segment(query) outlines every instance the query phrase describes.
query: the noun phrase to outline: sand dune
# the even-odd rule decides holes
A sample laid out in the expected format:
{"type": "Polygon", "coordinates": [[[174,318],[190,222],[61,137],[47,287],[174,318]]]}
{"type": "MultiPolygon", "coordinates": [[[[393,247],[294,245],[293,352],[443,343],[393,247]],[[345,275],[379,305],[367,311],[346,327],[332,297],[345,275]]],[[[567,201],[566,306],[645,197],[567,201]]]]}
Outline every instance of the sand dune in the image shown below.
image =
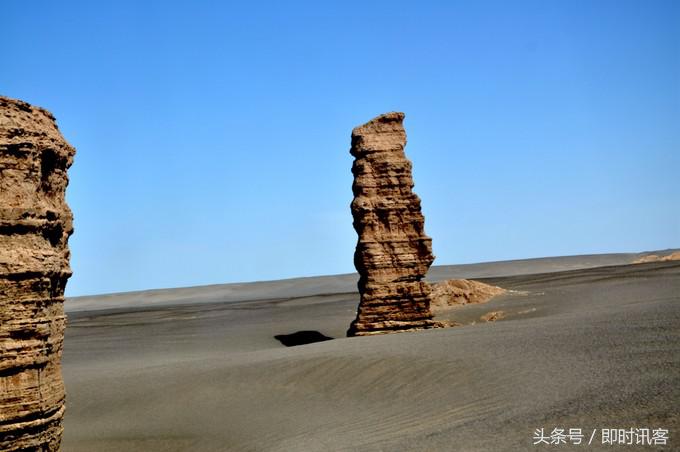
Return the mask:
{"type": "MultiPolygon", "coordinates": [[[[482,305],[468,305],[445,313],[465,326],[373,337],[344,338],[345,331],[353,317],[359,296],[349,286],[351,275],[253,284],[207,289],[194,300],[188,297],[199,288],[163,292],[169,299],[161,302],[158,294],[142,307],[131,308],[132,295],[105,298],[105,309],[85,311],[95,299],[72,301],[63,362],[68,398],[64,445],[65,451],[182,450],[220,451],[437,450],[532,450],[533,429],[560,427],[600,428],[661,427],[670,429],[672,445],[680,423],[680,261],[599,267],[595,263],[629,263],[641,256],[634,254],[546,259],[535,262],[483,264],[434,269],[437,278],[496,275],[482,280],[510,291],[482,305]],[[305,330],[317,331],[336,339],[287,349],[274,336],[305,330]],[[489,324],[479,319],[491,311],[502,311],[506,317],[489,324]],[[120,299],[120,308],[110,301],[120,299]]],[[[589,450],[611,450],[611,446],[591,446],[589,450]]]]}

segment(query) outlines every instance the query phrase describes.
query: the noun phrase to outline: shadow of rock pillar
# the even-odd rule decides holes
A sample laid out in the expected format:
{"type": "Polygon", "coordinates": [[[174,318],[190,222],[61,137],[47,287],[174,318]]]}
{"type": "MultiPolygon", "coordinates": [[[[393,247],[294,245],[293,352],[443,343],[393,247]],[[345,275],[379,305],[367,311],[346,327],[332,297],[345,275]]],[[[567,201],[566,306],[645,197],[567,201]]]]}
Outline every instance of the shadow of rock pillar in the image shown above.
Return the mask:
{"type": "Polygon", "coordinates": [[[65,285],[70,275],[68,239],[72,232],[72,214],[65,201],[65,190],[68,183],[67,171],[72,162],[75,151],[64,139],[57,128],[54,117],[47,111],[21,101],[0,97],[0,451],[34,450],[55,451],[60,449],[65,395],[60,365],[66,317],[63,306],[65,285]]]}

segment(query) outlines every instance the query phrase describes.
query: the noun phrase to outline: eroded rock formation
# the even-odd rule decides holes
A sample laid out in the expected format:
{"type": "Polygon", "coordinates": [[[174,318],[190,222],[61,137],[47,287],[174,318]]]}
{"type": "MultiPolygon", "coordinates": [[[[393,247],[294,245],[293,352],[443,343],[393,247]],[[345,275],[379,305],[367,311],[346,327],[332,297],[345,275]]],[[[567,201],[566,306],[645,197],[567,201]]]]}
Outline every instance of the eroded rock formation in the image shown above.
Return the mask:
{"type": "Polygon", "coordinates": [[[434,313],[448,308],[470,304],[484,303],[496,296],[505,293],[505,289],[487,284],[478,281],[462,279],[456,280],[447,280],[431,284],[432,291],[431,300],[431,308],[434,313]]]}
{"type": "Polygon", "coordinates": [[[351,207],[358,238],[354,261],[360,276],[358,285],[361,299],[356,318],[348,331],[349,336],[375,334],[431,327],[435,326],[430,309],[430,286],[423,279],[434,259],[431,246],[431,239],[424,233],[424,221],[418,196],[413,192],[412,165],[405,155],[406,134],[403,125],[404,113],[392,112],[377,117],[365,124],[354,129],[352,135],[351,153],[355,158],[352,170],[354,177],[353,191],[354,197],[351,207]]]}
{"type": "Polygon", "coordinates": [[[67,241],[72,231],[72,215],[64,199],[67,182],[67,170],[72,162],[75,151],[62,137],[51,113],[21,101],[0,97],[0,451],[30,450],[57,451],[60,445],[65,395],[60,366],[65,321],[63,295],[66,282],[71,274],[67,241]]]}

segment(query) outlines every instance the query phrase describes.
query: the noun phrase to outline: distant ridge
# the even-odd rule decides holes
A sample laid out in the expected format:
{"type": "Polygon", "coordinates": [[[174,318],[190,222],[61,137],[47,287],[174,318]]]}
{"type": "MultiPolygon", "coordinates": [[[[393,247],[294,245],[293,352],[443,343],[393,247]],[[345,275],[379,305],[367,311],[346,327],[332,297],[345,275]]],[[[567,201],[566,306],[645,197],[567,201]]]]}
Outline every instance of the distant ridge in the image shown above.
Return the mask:
{"type": "MultiPolygon", "coordinates": [[[[352,293],[357,291],[356,284],[359,277],[356,273],[335,275],[304,277],[270,281],[219,284],[178,288],[154,289],[139,291],[67,298],[65,305],[67,312],[138,308],[145,309],[171,305],[229,302],[293,298],[324,294],[352,293]]],[[[552,272],[616,265],[626,265],[649,255],[666,256],[679,249],[667,249],[635,253],[617,253],[536,258],[468,264],[432,266],[427,276],[428,280],[435,281],[454,278],[459,279],[483,278],[552,272]]]]}

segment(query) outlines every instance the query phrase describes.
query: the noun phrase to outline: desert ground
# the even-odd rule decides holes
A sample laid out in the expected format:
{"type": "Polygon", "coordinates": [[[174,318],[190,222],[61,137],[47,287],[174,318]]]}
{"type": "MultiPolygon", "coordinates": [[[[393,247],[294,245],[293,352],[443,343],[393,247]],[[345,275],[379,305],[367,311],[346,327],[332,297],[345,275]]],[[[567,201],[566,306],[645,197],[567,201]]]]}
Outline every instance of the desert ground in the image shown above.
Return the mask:
{"type": "MultiPolygon", "coordinates": [[[[573,449],[616,450],[599,442],[600,428],[662,428],[670,430],[668,446],[645,447],[645,451],[680,449],[680,261],[631,263],[650,253],[561,257],[453,266],[434,266],[427,279],[474,278],[509,290],[487,303],[462,306],[440,313],[437,320],[454,320],[463,326],[368,337],[344,337],[357,308],[356,274],[149,291],[67,299],[68,324],[62,368],[68,393],[63,446],[64,451],[436,451],[569,450],[569,446],[533,446],[533,434],[537,428],[581,428],[588,433],[598,428],[596,440],[573,449]],[[301,330],[333,339],[286,348],[280,341],[301,330]],[[481,319],[490,312],[501,312],[500,319],[489,323],[481,319]]],[[[653,252],[663,257],[672,250],[653,252]]]]}

